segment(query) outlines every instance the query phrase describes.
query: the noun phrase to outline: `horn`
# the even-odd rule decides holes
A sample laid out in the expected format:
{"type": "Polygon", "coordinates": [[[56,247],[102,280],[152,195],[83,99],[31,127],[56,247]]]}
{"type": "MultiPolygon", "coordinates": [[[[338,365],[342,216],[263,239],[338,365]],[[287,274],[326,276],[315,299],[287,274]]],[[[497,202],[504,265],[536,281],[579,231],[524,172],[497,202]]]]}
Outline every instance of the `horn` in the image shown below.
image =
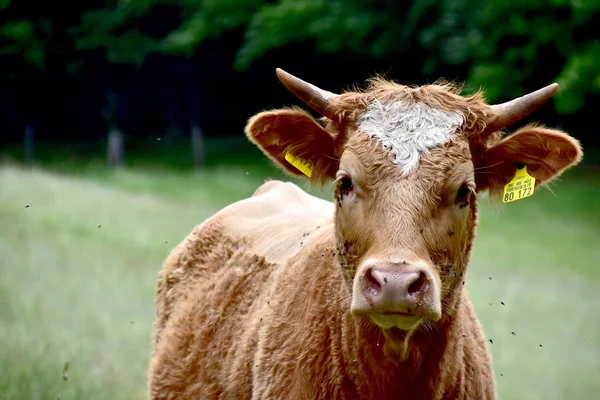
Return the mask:
{"type": "Polygon", "coordinates": [[[323,90],[290,74],[277,67],[276,72],[278,78],[286,88],[316,112],[330,119],[335,119],[334,113],[330,106],[331,104],[331,100],[337,96],[336,94],[323,90]]]}
{"type": "Polygon", "coordinates": [[[554,95],[558,87],[558,83],[553,83],[541,89],[504,103],[490,106],[494,116],[488,124],[482,133],[487,134],[500,130],[519,121],[531,113],[542,105],[554,95]]]}

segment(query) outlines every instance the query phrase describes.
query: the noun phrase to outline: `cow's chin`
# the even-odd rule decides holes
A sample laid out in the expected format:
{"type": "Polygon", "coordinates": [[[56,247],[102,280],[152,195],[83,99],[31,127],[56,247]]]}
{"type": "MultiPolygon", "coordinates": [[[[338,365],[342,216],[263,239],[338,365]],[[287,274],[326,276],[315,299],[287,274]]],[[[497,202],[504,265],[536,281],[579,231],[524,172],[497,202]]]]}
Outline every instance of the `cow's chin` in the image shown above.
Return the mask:
{"type": "Polygon", "coordinates": [[[389,357],[395,358],[401,361],[405,361],[409,355],[409,350],[410,346],[409,341],[415,331],[425,322],[425,318],[420,316],[387,315],[385,314],[370,314],[371,321],[381,329],[381,335],[385,340],[382,347],[385,354],[389,357]]]}

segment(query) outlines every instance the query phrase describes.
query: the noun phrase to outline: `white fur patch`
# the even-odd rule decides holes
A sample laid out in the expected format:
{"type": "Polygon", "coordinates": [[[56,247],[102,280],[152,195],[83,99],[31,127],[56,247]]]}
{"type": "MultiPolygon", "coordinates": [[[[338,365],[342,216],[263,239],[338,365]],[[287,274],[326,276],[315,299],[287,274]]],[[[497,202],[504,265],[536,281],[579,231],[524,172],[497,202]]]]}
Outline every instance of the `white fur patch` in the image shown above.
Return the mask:
{"type": "Polygon", "coordinates": [[[460,113],[448,112],[419,103],[411,104],[400,102],[396,102],[389,104],[383,104],[377,100],[368,106],[366,111],[358,118],[358,128],[373,138],[379,139],[383,146],[384,150],[389,150],[394,156],[395,163],[398,164],[403,174],[407,175],[417,166],[420,156],[436,146],[445,143],[453,138],[463,122],[463,117],[460,113]]]}

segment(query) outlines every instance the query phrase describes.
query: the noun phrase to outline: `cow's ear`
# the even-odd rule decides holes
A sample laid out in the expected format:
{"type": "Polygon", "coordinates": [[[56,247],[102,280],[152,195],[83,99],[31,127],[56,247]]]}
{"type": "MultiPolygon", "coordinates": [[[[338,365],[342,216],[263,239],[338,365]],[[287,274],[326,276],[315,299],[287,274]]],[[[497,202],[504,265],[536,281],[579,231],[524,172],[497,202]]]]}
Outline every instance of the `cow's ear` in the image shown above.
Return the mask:
{"type": "Polygon", "coordinates": [[[261,112],[251,118],[245,128],[246,134],[250,141],[257,145],[265,154],[287,173],[296,176],[305,176],[316,182],[322,183],[335,177],[339,164],[338,146],[335,137],[327,131],[308,113],[300,109],[283,109],[271,111],[261,112]]]}
{"type": "Polygon", "coordinates": [[[518,168],[527,167],[527,171],[535,180],[535,187],[543,185],[562,174],[565,170],[579,163],[582,158],[582,150],[578,141],[562,131],[550,129],[539,126],[529,125],[518,130],[513,134],[501,140],[474,157],[476,183],[478,190],[488,190],[491,196],[495,197],[502,193],[505,185],[513,179],[518,168]]]}

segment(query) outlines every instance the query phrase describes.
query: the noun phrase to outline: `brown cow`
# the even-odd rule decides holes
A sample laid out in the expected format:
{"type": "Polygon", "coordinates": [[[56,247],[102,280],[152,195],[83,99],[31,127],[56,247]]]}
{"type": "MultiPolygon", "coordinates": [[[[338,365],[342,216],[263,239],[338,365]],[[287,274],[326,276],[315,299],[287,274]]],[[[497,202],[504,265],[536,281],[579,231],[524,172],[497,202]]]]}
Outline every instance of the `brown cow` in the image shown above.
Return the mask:
{"type": "Polygon", "coordinates": [[[364,91],[334,95],[278,70],[279,80],[323,118],[315,121],[307,112],[294,108],[263,112],[251,118],[246,128],[247,136],[277,164],[292,175],[308,174],[313,182],[335,181],[334,204],[311,196],[293,184],[272,181],[261,186],[251,198],[230,205],[200,225],[166,258],[158,284],[156,333],[149,379],[149,397],[158,399],[496,399],[495,381],[486,340],[464,287],[466,270],[477,224],[477,193],[500,194],[518,171],[528,173],[511,195],[528,194],[580,161],[582,154],[578,141],[559,131],[529,124],[506,138],[499,131],[530,113],[554,94],[557,84],[501,105],[487,106],[480,93],[463,98],[456,87],[445,83],[411,88],[375,78],[364,91]]]}

